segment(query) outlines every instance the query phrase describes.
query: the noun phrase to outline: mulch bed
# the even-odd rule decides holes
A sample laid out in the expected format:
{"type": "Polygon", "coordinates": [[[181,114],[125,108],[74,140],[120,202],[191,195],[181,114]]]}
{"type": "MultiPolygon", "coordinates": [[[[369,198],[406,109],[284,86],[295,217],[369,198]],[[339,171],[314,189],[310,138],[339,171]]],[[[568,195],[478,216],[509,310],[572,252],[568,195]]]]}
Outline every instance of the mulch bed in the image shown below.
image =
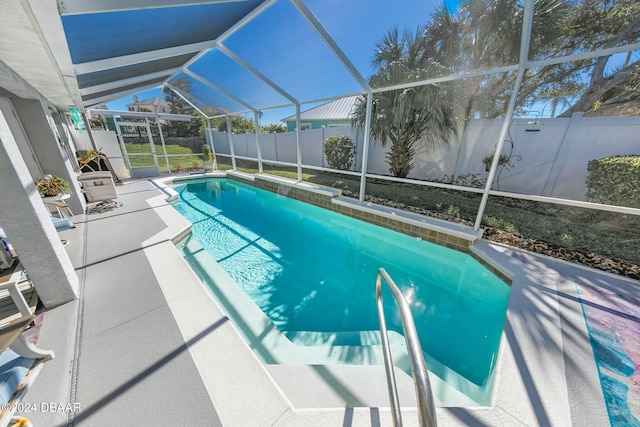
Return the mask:
{"type": "Polygon", "coordinates": [[[566,248],[553,244],[542,241],[520,236],[501,230],[490,227],[486,227],[482,238],[493,241],[567,261],[581,264],[604,271],[638,280],[640,280],[640,266],[626,261],[614,259],[591,252],[566,248]]]}
{"type": "MultiPolygon", "coordinates": [[[[633,263],[604,256],[591,252],[563,247],[558,245],[531,238],[527,238],[492,227],[484,226],[483,238],[492,241],[567,261],[581,264],[604,271],[638,280],[640,280],[640,266],[633,263]]],[[[365,201],[441,219],[472,225],[469,221],[462,220],[439,212],[435,212],[372,196],[366,196],[365,201]]],[[[359,194],[346,190],[341,190],[344,196],[357,198],[359,194]]]]}

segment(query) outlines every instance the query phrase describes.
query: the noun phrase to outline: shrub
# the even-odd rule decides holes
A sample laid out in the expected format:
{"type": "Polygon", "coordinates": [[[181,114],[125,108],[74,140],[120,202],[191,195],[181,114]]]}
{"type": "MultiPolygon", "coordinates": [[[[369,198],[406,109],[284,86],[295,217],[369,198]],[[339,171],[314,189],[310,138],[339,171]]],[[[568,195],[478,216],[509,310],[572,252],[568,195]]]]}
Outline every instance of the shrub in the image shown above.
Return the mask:
{"type": "Polygon", "coordinates": [[[324,150],[327,161],[330,168],[342,170],[347,170],[351,168],[355,154],[355,147],[351,139],[346,136],[331,136],[324,143],[324,150]]]}
{"type": "Polygon", "coordinates": [[[588,174],[586,181],[587,188],[586,199],[591,202],[622,206],[640,208],[640,155],[628,155],[626,156],[613,156],[589,161],[587,166],[588,174]]]}
{"type": "Polygon", "coordinates": [[[444,174],[443,179],[434,179],[431,181],[437,182],[444,183],[461,186],[479,188],[485,188],[487,180],[477,173],[473,174],[472,173],[468,173],[463,175],[459,175],[455,177],[455,179],[453,175],[444,174]]]}
{"type": "Polygon", "coordinates": [[[203,144],[202,147],[203,160],[205,161],[209,161],[213,160],[212,153],[210,148],[208,144],[203,144]]]}

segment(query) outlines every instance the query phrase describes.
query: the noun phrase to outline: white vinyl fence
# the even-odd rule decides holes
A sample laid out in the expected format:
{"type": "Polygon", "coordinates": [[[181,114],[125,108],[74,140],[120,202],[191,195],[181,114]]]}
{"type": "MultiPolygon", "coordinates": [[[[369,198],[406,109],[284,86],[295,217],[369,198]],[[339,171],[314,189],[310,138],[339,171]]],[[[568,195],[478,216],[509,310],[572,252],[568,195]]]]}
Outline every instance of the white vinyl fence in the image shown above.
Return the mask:
{"type": "MultiPolygon", "coordinates": [[[[587,165],[588,161],[614,155],[640,154],[640,117],[583,117],[579,113],[570,118],[514,120],[509,127],[508,140],[513,141],[512,168],[501,170],[499,182],[494,182],[493,187],[508,192],[584,201],[586,192],[587,165]]],[[[484,179],[488,174],[482,161],[485,156],[494,152],[503,122],[501,119],[489,120],[480,119],[471,121],[461,139],[452,141],[448,146],[429,150],[418,146],[414,162],[415,166],[408,178],[424,180],[443,179],[447,176],[456,177],[467,174],[475,174],[484,179]]],[[[353,139],[357,147],[357,156],[352,170],[361,171],[362,134],[347,126],[301,131],[301,148],[302,164],[307,166],[328,167],[323,151],[323,141],[334,135],[346,135],[353,139]]],[[[296,163],[296,149],[295,132],[274,134],[260,134],[259,138],[263,160],[291,163],[296,163]]],[[[388,165],[385,161],[386,148],[373,143],[369,152],[367,172],[372,174],[389,175],[388,165]]],[[[233,134],[235,156],[257,159],[255,134],[233,134]]],[[[230,155],[228,135],[224,132],[210,130],[216,154],[230,155]]],[[[503,154],[509,154],[510,144],[506,141],[503,154]]]]}
{"type": "MultiPolygon", "coordinates": [[[[512,160],[513,168],[502,172],[498,187],[502,191],[584,201],[586,192],[587,165],[590,160],[616,155],[640,155],[640,117],[583,117],[579,113],[570,118],[543,119],[533,123],[529,120],[515,120],[510,126],[508,139],[512,139],[514,147],[512,160]]],[[[486,155],[494,152],[502,121],[477,120],[473,122],[464,136],[458,156],[454,162],[450,159],[454,156],[448,156],[448,169],[458,175],[466,173],[480,173],[486,176],[481,160],[486,155]]],[[[510,144],[506,142],[502,154],[508,154],[510,144]]]]}
{"type": "MultiPolygon", "coordinates": [[[[511,123],[503,152],[508,155],[510,146],[509,141],[513,141],[512,168],[503,170],[493,188],[508,192],[583,201],[586,193],[587,163],[592,160],[615,155],[640,155],[640,117],[587,117],[577,114],[570,118],[538,119],[533,124],[531,119],[515,120],[511,123]]],[[[424,180],[441,180],[446,178],[474,174],[486,179],[487,173],[481,159],[494,152],[503,120],[471,120],[461,139],[452,141],[449,146],[428,150],[421,146],[417,147],[413,170],[408,178],[424,180]]],[[[301,131],[300,136],[302,165],[328,168],[322,143],[332,135],[348,135],[356,144],[356,156],[352,170],[361,171],[363,134],[347,126],[301,131]]],[[[296,165],[296,132],[259,134],[262,160],[296,165]]],[[[106,153],[118,177],[129,177],[115,132],[93,130],[96,145],[106,153]]],[[[232,134],[235,156],[257,159],[256,134],[232,134]]],[[[385,161],[386,148],[372,143],[369,152],[367,173],[389,176],[388,165],[385,161]]],[[[227,132],[209,130],[207,140],[212,143],[216,154],[231,156],[227,132]]],[[[79,149],[88,148],[77,143],[79,149]]]]}
{"type": "MultiPolygon", "coordinates": [[[[354,130],[347,126],[301,131],[301,150],[302,164],[307,166],[328,167],[324,154],[323,143],[328,137],[343,135],[349,136],[357,145],[358,156],[352,170],[360,170],[361,160],[360,156],[362,141],[362,137],[354,130]]],[[[286,133],[272,133],[259,135],[262,159],[267,161],[297,164],[296,137],[295,131],[286,133]]],[[[233,134],[235,156],[246,157],[257,159],[256,139],[254,133],[246,134],[233,134]]],[[[211,129],[210,133],[216,154],[231,155],[227,133],[211,129]]]]}

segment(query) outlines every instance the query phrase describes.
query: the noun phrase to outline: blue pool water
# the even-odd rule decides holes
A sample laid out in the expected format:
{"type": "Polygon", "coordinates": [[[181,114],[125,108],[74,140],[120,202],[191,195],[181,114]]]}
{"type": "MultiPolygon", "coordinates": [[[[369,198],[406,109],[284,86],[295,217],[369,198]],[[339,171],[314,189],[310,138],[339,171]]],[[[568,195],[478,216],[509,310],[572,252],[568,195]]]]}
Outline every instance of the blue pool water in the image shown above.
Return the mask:
{"type": "MultiPolygon", "coordinates": [[[[483,386],[489,381],[497,356],[510,288],[470,256],[399,233],[231,180],[207,178],[173,185],[180,198],[172,205],[192,223],[192,235],[200,244],[252,299],[281,331],[295,342],[296,332],[345,332],[378,330],[375,296],[375,281],[379,267],[384,267],[403,292],[411,306],[423,349],[429,356],[478,386],[483,386]]],[[[391,296],[385,295],[386,313],[390,329],[402,332],[391,296]]]]}

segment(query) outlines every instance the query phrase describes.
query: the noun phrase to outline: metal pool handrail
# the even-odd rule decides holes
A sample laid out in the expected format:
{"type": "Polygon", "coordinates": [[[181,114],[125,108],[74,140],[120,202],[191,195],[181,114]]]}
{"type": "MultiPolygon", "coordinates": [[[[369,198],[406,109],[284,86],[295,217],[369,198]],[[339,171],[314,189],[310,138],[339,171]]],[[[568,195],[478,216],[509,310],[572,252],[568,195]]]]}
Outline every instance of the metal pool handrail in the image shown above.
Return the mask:
{"type": "Polygon", "coordinates": [[[433,398],[426,365],[413,318],[408,303],[399,289],[387,273],[384,268],[380,268],[376,281],[376,301],[382,342],[388,388],[394,425],[398,427],[402,426],[402,421],[393,365],[382,301],[382,278],[386,282],[399,309],[413,375],[418,409],[419,425],[426,427],[436,427],[437,423],[433,398]]]}

